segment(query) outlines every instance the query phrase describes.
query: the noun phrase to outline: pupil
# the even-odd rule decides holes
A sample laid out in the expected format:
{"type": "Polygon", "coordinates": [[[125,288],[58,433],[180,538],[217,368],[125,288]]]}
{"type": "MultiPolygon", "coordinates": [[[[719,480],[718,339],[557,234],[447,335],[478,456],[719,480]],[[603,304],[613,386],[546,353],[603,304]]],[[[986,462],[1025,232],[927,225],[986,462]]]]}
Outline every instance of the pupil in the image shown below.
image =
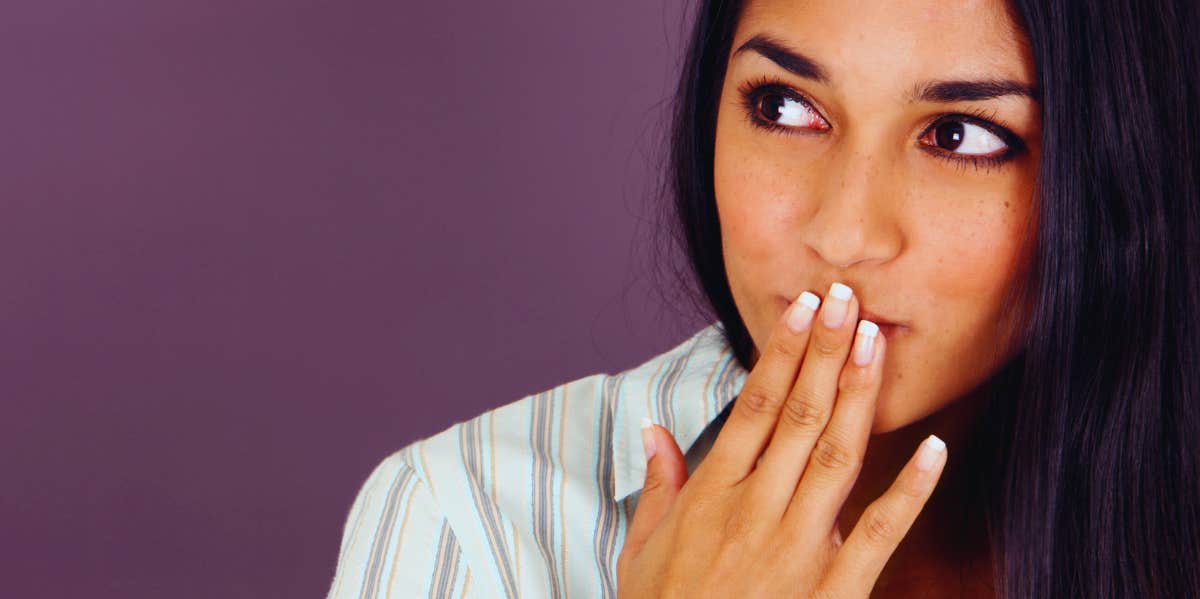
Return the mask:
{"type": "Polygon", "coordinates": [[[775,95],[768,95],[770,96],[765,96],[761,102],[765,116],[771,120],[775,120],[781,116],[781,108],[784,100],[781,96],[775,95]]]}
{"type": "Polygon", "coordinates": [[[938,127],[935,133],[937,144],[945,149],[952,150],[956,149],[963,142],[965,125],[957,122],[950,122],[938,127]]]}

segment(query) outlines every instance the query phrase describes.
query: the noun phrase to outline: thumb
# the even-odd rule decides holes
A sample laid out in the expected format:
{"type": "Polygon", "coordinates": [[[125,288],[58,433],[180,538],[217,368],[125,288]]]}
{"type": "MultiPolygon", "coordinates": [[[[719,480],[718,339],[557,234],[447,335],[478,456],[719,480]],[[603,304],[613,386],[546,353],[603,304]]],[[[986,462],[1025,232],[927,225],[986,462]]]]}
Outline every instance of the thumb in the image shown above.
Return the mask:
{"type": "Polygon", "coordinates": [[[688,477],[684,458],[670,431],[653,423],[645,417],[642,423],[643,442],[648,461],[643,489],[638,500],[636,511],[626,536],[625,549],[637,553],[668,511],[688,477]]]}

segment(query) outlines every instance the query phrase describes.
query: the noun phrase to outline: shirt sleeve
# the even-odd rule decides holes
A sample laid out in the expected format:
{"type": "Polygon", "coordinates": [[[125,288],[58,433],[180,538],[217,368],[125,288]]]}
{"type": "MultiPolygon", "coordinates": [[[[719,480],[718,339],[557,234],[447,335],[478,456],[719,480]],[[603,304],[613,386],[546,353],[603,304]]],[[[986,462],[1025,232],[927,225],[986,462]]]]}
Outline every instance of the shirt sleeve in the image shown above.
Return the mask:
{"type": "Polygon", "coordinates": [[[456,598],[471,597],[471,574],[463,558],[460,545],[448,521],[438,508],[428,488],[401,451],[384,460],[369,476],[353,503],[344,528],[335,575],[328,595],[328,599],[456,598]]]}

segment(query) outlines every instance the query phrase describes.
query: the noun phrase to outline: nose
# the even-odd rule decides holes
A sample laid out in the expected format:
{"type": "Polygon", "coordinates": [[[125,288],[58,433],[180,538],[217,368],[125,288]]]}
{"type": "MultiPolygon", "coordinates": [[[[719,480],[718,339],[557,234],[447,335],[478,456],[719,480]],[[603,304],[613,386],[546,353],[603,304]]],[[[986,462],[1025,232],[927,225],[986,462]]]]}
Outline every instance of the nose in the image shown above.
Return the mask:
{"type": "Polygon", "coordinates": [[[838,270],[844,270],[860,264],[885,262],[895,257],[903,247],[903,236],[896,215],[899,200],[903,194],[880,152],[846,147],[830,150],[807,200],[803,203],[809,212],[800,231],[805,244],[824,261],[838,270]]]}

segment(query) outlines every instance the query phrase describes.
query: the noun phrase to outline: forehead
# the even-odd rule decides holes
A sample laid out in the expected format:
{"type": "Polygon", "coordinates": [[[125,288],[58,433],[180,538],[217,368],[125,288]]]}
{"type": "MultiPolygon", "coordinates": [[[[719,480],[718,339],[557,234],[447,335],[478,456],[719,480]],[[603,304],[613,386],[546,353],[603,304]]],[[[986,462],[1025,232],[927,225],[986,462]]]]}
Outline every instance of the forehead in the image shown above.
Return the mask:
{"type": "Polygon", "coordinates": [[[734,40],[734,48],[755,34],[766,33],[812,57],[828,69],[834,87],[852,80],[868,80],[891,86],[911,85],[913,80],[991,77],[998,77],[1033,83],[1036,74],[1025,37],[1006,2],[999,0],[747,0],[742,10],[734,40]]]}

